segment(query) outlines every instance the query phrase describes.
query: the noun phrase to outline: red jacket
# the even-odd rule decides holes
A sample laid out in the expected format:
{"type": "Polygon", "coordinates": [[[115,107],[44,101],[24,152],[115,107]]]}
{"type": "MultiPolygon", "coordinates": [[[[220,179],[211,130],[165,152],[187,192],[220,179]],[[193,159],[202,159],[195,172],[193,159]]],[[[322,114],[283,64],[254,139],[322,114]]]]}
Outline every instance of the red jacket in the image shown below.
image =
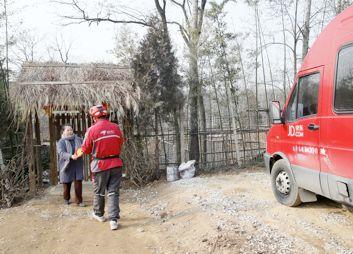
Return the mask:
{"type": "Polygon", "coordinates": [[[92,154],[91,171],[93,172],[97,172],[106,170],[117,167],[121,167],[123,165],[122,161],[119,157],[124,139],[121,131],[118,125],[110,122],[109,120],[104,119],[100,119],[92,126],[86,132],[82,147],[82,151],[86,154],[92,154]]]}

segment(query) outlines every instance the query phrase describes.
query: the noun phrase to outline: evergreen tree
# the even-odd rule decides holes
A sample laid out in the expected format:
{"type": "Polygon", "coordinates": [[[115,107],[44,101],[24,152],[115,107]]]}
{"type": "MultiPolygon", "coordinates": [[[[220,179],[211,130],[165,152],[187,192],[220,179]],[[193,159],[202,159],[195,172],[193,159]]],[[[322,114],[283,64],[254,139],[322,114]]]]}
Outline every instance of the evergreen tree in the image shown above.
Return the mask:
{"type": "Polygon", "coordinates": [[[177,159],[180,163],[180,141],[178,119],[178,113],[182,106],[184,99],[182,91],[182,80],[177,70],[178,64],[172,48],[168,32],[163,29],[163,25],[157,17],[150,18],[150,27],[147,34],[140,44],[138,51],[133,62],[134,76],[140,87],[142,96],[140,106],[140,112],[137,125],[140,130],[149,126],[155,129],[156,134],[158,134],[158,124],[162,120],[173,122],[177,136],[177,159]],[[155,122],[151,121],[151,115],[155,115],[155,122]]]}

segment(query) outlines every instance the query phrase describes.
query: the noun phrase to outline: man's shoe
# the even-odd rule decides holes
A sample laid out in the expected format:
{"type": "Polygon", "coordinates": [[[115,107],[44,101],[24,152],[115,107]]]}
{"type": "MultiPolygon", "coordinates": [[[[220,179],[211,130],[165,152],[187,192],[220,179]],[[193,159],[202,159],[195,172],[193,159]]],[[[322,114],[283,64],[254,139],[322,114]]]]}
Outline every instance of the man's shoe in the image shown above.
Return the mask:
{"type": "Polygon", "coordinates": [[[110,226],[111,230],[117,230],[118,228],[118,222],[114,220],[111,220],[110,222],[110,226]]]}
{"type": "Polygon", "coordinates": [[[96,215],[93,211],[92,216],[92,217],[100,222],[105,222],[105,220],[104,216],[100,216],[96,215]]]}
{"type": "Polygon", "coordinates": [[[69,205],[72,203],[68,200],[64,200],[64,204],[69,205]]]}
{"type": "Polygon", "coordinates": [[[82,202],[77,204],[79,207],[86,207],[86,205],[82,202]]]}

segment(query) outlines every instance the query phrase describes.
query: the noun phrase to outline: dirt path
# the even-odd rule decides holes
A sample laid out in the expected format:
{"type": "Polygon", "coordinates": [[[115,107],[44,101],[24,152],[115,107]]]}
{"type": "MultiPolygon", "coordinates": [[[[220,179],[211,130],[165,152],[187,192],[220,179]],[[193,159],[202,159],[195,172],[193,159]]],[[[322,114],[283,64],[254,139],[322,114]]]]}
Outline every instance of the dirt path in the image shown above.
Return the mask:
{"type": "MultiPolygon", "coordinates": [[[[269,176],[260,171],[249,171],[237,174],[231,173],[199,177],[188,180],[180,180],[172,183],[160,182],[152,184],[140,190],[122,190],[121,201],[122,216],[119,230],[114,232],[110,231],[108,224],[96,222],[90,218],[91,206],[80,208],[73,205],[67,206],[63,205],[58,189],[53,189],[41,198],[31,200],[21,206],[0,211],[0,253],[205,253],[353,253],[353,214],[342,209],[335,203],[322,198],[316,203],[306,204],[297,208],[289,208],[282,206],[275,201],[270,188],[269,176]]],[[[90,190],[85,189],[87,203],[91,204],[90,190]]]]}

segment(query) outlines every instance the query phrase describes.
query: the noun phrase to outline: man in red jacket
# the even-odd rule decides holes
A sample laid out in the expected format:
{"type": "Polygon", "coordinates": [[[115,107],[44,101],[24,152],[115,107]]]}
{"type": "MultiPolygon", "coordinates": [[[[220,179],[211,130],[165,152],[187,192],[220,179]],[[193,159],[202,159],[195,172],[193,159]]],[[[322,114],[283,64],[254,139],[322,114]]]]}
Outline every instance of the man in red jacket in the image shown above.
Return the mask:
{"type": "Polygon", "coordinates": [[[122,177],[122,161],[119,156],[120,154],[122,145],[124,141],[122,133],[118,125],[113,123],[108,120],[108,114],[106,109],[101,105],[91,107],[89,112],[93,119],[94,123],[86,132],[82,147],[83,153],[92,155],[91,167],[91,171],[93,175],[93,189],[94,193],[93,210],[93,218],[94,218],[101,222],[105,221],[104,215],[105,197],[105,193],[107,189],[108,213],[110,223],[111,230],[116,230],[118,227],[119,211],[120,213],[119,202],[119,189],[122,177]]]}

